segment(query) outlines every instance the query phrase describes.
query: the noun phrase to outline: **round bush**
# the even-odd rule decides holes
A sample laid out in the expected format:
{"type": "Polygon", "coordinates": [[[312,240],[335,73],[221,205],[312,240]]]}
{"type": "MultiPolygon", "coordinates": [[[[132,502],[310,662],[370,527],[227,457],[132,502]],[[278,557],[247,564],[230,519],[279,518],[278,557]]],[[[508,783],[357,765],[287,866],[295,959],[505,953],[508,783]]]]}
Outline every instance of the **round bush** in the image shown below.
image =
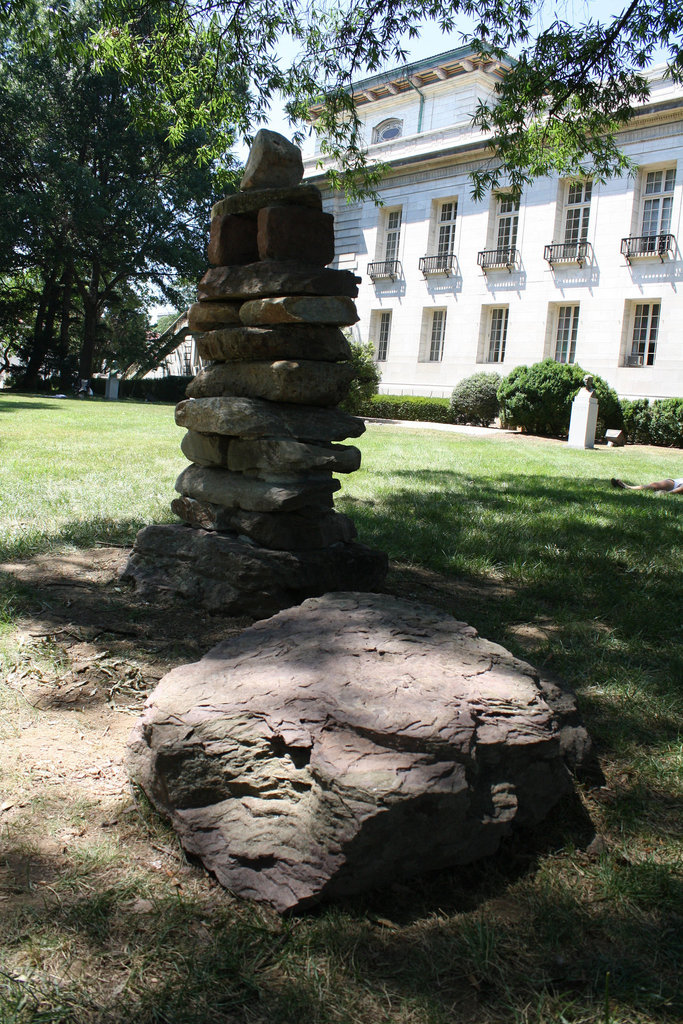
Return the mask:
{"type": "Polygon", "coordinates": [[[453,390],[450,401],[451,418],[453,422],[488,426],[498,414],[499,404],[497,393],[503,378],[497,373],[479,372],[462,380],[453,390]]]}
{"type": "MultiPolygon", "coordinates": [[[[550,358],[530,366],[521,366],[514,369],[502,382],[498,390],[502,419],[507,425],[521,427],[528,432],[548,436],[560,436],[568,434],[572,400],[582,385],[586,371],[578,365],[558,363],[550,358]]],[[[619,400],[614,390],[600,376],[593,376],[595,395],[599,404],[599,414],[596,436],[603,434],[606,428],[622,428],[623,420],[619,400]]]]}

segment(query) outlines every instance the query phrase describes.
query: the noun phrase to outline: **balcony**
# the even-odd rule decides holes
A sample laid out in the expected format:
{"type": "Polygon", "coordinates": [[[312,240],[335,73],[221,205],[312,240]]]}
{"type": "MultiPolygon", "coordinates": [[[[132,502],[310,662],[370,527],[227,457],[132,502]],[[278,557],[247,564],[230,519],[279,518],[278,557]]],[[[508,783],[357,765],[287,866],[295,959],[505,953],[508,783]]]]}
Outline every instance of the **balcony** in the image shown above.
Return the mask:
{"type": "Polygon", "coordinates": [[[429,275],[442,274],[446,277],[457,274],[457,259],[453,253],[441,254],[421,257],[419,260],[419,269],[426,279],[429,275]]]}
{"type": "Polygon", "coordinates": [[[621,253],[629,265],[632,259],[657,258],[664,262],[665,257],[673,256],[676,245],[675,236],[669,233],[626,237],[621,240],[621,253]]]}
{"type": "Polygon", "coordinates": [[[510,272],[520,265],[520,255],[517,249],[512,247],[492,250],[479,251],[477,263],[485,273],[492,270],[497,270],[506,269],[510,272]]]}
{"type": "Polygon", "coordinates": [[[552,266],[559,264],[577,264],[582,268],[585,263],[593,258],[593,250],[591,244],[586,241],[577,241],[564,243],[554,243],[544,246],[544,259],[552,266]]]}
{"type": "Polygon", "coordinates": [[[394,281],[403,274],[400,260],[383,260],[381,261],[375,261],[368,264],[367,269],[368,276],[374,281],[388,279],[394,281]]]}

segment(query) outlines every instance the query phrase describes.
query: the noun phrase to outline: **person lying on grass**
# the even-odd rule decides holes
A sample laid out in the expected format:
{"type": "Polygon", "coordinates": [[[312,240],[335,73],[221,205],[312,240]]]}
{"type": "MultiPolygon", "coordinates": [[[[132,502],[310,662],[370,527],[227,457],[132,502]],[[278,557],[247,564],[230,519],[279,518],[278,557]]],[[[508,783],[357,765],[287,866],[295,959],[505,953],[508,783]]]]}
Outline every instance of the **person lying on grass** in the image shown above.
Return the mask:
{"type": "Polygon", "coordinates": [[[683,478],[667,478],[663,480],[641,485],[630,485],[617,478],[612,478],[611,481],[612,486],[623,489],[661,491],[673,493],[683,494],[683,478]]]}

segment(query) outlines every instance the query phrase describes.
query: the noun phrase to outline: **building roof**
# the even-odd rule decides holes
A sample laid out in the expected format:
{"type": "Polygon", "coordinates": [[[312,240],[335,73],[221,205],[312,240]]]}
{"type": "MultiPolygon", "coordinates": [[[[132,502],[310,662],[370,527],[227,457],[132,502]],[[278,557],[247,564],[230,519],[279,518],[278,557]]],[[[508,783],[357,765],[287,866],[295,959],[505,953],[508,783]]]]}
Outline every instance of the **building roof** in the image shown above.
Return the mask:
{"type": "MultiPolygon", "coordinates": [[[[496,58],[483,56],[475,47],[467,45],[437,54],[421,60],[406,64],[352,83],[350,89],[358,106],[393,95],[409,92],[412,88],[452,79],[471,71],[482,70],[498,78],[502,78],[506,70],[514,64],[513,57],[503,61],[496,58]]],[[[315,104],[310,111],[314,115],[320,107],[315,104]]]]}

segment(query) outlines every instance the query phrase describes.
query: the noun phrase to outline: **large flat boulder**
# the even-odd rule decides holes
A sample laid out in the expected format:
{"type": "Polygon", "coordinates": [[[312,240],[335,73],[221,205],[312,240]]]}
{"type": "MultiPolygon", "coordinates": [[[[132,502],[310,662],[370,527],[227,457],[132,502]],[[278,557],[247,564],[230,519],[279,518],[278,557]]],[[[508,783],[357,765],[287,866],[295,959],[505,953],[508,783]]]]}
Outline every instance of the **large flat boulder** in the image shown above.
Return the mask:
{"type": "MultiPolygon", "coordinates": [[[[214,330],[210,327],[205,328],[208,332],[197,340],[198,353],[203,359],[221,361],[298,359],[312,359],[325,362],[333,362],[351,359],[351,351],[349,343],[342,331],[335,327],[306,324],[289,324],[264,327],[250,327],[244,326],[214,330]]],[[[204,302],[195,304],[202,307],[216,306],[222,309],[224,304],[204,302]]],[[[208,318],[199,316],[199,322],[206,323],[208,318]]],[[[239,321],[239,312],[235,317],[239,321]]]]}
{"type": "Polygon", "coordinates": [[[296,295],[357,297],[359,278],[349,271],[332,269],[328,267],[302,265],[286,262],[263,261],[250,264],[209,268],[198,284],[198,300],[203,301],[222,301],[241,299],[253,299],[271,296],[296,295]]]}
{"type": "Polygon", "coordinates": [[[332,214],[303,207],[274,206],[263,208],[258,215],[258,254],[261,259],[284,260],[296,260],[324,266],[332,262],[335,255],[334,218],[332,214]]]}
{"type": "Polygon", "coordinates": [[[298,207],[305,206],[313,209],[322,210],[322,194],[316,186],[309,184],[301,184],[294,186],[274,187],[235,193],[214,204],[211,211],[212,219],[229,214],[250,214],[255,220],[260,209],[266,207],[274,205],[292,205],[298,207]]]}
{"type": "Polygon", "coordinates": [[[337,405],[346,395],[355,371],[351,363],[328,363],[302,359],[294,360],[231,362],[219,362],[205,368],[191,381],[186,390],[187,397],[193,398],[235,396],[261,398],[269,401],[326,407],[337,405]]]}
{"type": "MultiPolygon", "coordinates": [[[[357,542],[339,542],[320,547],[318,534],[311,532],[312,547],[305,538],[297,550],[276,550],[237,536],[179,524],[153,524],[139,531],[122,578],[131,580],[140,594],[152,600],[161,592],[172,594],[215,613],[261,617],[302,602],[307,598],[340,589],[376,590],[382,584],[388,569],[387,555],[357,542]]],[[[252,526],[256,534],[268,529],[266,514],[244,511],[246,531],[252,526]]],[[[270,523],[274,531],[286,529],[289,512],[270,514],[285,518],[281,525],[270,523]]],[[[314,516],[314,508],[298,509],[302,516],[314,516]]],[[[322,507],[319,511],[326,519],[330,509],[322,507]]]]}
{"type": "Polygon", "coordinates": [[[245,325],[291,324],[304,323],[343,326],[350,326],[360,320],[353,300],[347,296],[323,296],[289,295],[246,301],[240,308],[240,318],[245,325]]]}
{"type": "Polygon", "coordinates": [[[188,497],[178,497],[171,502],[171,510],[184,522],[198,529],[214,531],[248,537],[258,546],[279,551],[290,551],[299,552],[327,548],[340,542],[345,544],[354,540],[357,534],[352,520],[333,509],[309,508],[305,507],[292,511],[265,512],[261,513],[240,509],[231,509],[209,502],[198,501],[188,497]]]}
{"type": "Polygon", "coordinates": [[[221,434],[245,439],[265,437],[292,438],[306,442],[321,443],[362,436],[366,428],[363,420],[337,409],[332,409],[290,405],[243,397],[215,397],[181,401],[175,408],[175,424],[203,433],[221,434]]]}
{"type": "Polygon", "coordinates": [[[209,331],[214,334],[221,333],[215,329],[232,324],[240,324],[239,311],[242,302],[211,302],[206,301],[194,303],[188,310],[188,324],[190,331],[195,333],[209,331]]]}
{"type": "Polygon", "coordinates": [[[328,473],[320,472],[287,481],[272,482],[222,468],[200,466],[191,464],[177,478],[175,488],[181,495],[230,508],[261,512],[292,510],[317,503],[324,507],[331,507],[333,493],[341,487],[340,483],[328,473]]]}
{"type": "Polygon", "coordinates": [[[589,740],[578,720],[574,698],[502,648],[479,637],[474,629],[433,608],[377,594],[329,593],[260,622],[210,651],[200,662],[175,669],[160,681],[131,737],[128,761],[129,773],[173,824],[186,851],[199,857],[227,889],[285,911],[334,896],[362,891],[404,877],[490,855],[514,826],[539,823],[572,785],[566,761],[578,762],[587,752],[589,740]]]}
{"type": "Polygon", "coordinates": [[[181,443],[181,449],[190,462],[203,466],[219,466],[238,472],[245,472],[255,475],[305,475],[323,470],[344,473],[355,472],[361,465],[361,452],[353,446],[306,444],[288,439],[268,439],[246,440],[215,434],[202,434],[189,429],[181,443]]]}

